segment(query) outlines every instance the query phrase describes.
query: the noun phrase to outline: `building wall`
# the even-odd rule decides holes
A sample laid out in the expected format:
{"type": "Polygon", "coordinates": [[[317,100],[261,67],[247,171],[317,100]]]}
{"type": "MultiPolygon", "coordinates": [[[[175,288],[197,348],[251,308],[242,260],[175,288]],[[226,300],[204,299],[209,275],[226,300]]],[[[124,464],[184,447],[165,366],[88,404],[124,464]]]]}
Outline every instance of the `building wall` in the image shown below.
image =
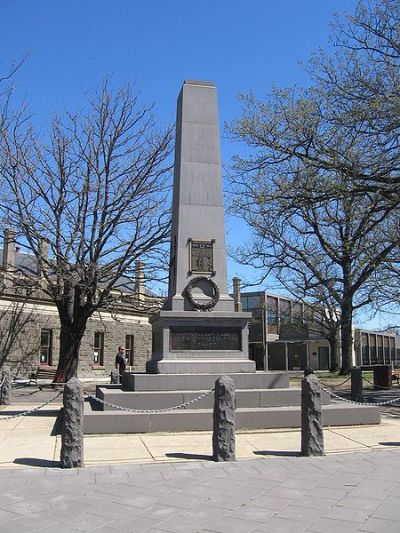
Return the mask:
{"type": "Polygon", "coordinates": [[[308,364],[316,369],[323,368],[329,368],[330,348],[329,342],[320,334],[318,326],[312,327],[303,321],[305,309],[303,303],[292,301],[288,298],[262,291],[241,293],[242,310],[252,312],[253,317],[251,321],[249,330],[250,350],[250,356],[256,361],[257,369],[284,370],[298,370],[304,368],[308,364]],[[328,349],[328,365],[320,365],[319,348],[328,349]]]}
{"type": "Polygon", "coordinates": [[[373,332],[365,330],[356,329],[354,333],[354,349],[355,359],[354,363],[358,366],[370,366],[378,364],[400,364],[400,353],[398,353],[399,337],[395,335],[381,332],[373,332]]]}
{"type": "MultiPolygon", "coordinates": [[[[79,377],[108,377],[114,365],[118,346],[125,345],[126,335],[132,335],[134,339],[134,365],[130,368],[135,371],[145,371],[146,361],[151,357],[151,327],[147,317],[124,313],[118,313],[112,316],[109,312],[95,315],[89,319],[86,331],[81,343],[78,373],[79,377]],[[101,332],[104,336],[104,365],[94,364],[94,340],[95,332],[101,332]]],[[[23,304],[23,311],[19,319],[20,327],[13,318],[13,308],[16,304],[7,300],[0,300],[0,348],[5,342],[5,335],[13,325],[22,328],[12,346],[6,363],[12,370],[20,375],[25,376],[40,365],[40,349],[41,331],[44,329],[52,331],[51,366],[57,367],[58,360],[60,326],[57,312],[54,306],[50,304],[39,304],[27,303],[23,304]]]]}

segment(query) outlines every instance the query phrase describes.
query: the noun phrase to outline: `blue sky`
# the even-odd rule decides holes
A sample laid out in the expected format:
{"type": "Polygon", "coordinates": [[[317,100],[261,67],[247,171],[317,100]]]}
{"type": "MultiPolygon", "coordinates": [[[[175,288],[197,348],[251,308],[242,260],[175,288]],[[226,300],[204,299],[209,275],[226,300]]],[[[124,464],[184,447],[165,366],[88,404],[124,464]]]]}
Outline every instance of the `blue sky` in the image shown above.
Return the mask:
{"type": "MultiPolygon", "coordinates": [[[[184,79],[212,80],[218,88],[221,125],[239,115],[240,109],[237,94],[252,89],[260,96],[268,92],[271,86],[304,85],[308,81],[300,62],[306,62],[312,51],[327,47],[333,12],[354,11],[357,0],[110,0],[0,0],[0,74],[6,72],[11,63],[28,54],[26,61],[15,77],[19,97],[25,97],[31,108],[34,122],[44,127],[52,113],[81,107],[84,103],[83,92],[97,87],[105,76],[112,75],[115,84],[120,85],[135,81],[145,102],[155,102],[157,115],[162,123],[174,122],[177,95],[184,79]]],[[[245,229],[229,217],[226,222],[228,242],[232,246],[245,236],[245,229]]],[[[231,156],[238,148],[225,139],[222,126],[222,158],[227,165],[231,156]]],[[[242,270],[230,260],[228,265],[229,276],[244,275],[242,270]]],[[[381,316],[372,324],[384,328],[385,321],[381,316]]]]}

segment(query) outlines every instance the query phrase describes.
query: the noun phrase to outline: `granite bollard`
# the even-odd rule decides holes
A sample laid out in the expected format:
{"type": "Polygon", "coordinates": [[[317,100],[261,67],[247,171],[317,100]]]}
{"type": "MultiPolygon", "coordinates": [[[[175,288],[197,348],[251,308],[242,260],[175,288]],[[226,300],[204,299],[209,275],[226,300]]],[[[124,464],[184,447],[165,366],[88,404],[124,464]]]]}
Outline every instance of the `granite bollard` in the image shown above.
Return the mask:
{"type": "Polygon", "coordinates": [[[80,381],[74,377],[67,382],[64,387],[63,399],[64,411],[64,418],[62,434],[62,438],[61,455],[60,459],[62,468],[75,468],[84,466],[83,453],[83,439],[84,419],[83,415],[84,405],[83,391],[80,381]]]}
{"type": "Polygon", "coordinates": [[[234,381],[229,376],[221,376],[215,383],[215,393],[213,417],[213,436],[212,440],[213,446],[213,460],[217,462],[226,461],[235,461],[235,390],[234,381]]]}
{"type": "Polygon", "coordinates": [[[313,373],[305,372],[305,376],[302,381],[301,400],[301,454],[304,456],[317,456],[324,455],[323,427],[322,416],[321,387],[319,379],[313,373]]]}
{"type": "Polygon", "coordinates": [[[8,368],[4,367],[0,374],[0,386],[1,384],[0,393],[0,405],[11,405],[11,376],[10,372],[8,368]]]}
{"type": "Polygon", "coordinates": [[[119,370],[117,369],[112,369],[111,372],[111,384],[118,384],[120,383],[120,379],[119,370]]]}
{"type": "Polygon", "coordinates": [[[351,400],[353,401],[363,403],[363,390],[362,369],[359,367],[353,367],[351,370],[351,400]]]}

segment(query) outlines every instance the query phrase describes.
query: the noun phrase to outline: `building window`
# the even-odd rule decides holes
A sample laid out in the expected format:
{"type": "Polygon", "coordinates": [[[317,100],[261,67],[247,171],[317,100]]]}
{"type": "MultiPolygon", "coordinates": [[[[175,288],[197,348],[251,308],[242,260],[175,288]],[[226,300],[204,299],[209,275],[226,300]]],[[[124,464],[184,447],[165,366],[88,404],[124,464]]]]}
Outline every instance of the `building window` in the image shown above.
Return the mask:
{"type": "Polygon", "coordinates": [[[268,296],[267,299],[267,320],[268,330],[267,330],[269,334],[278,334],[278,299],[274,297],[268,296]]]}
{"type": "Polygon", "coordinates": [[[370,357],[371,363],[372,365],[376,365],[378,363],[377,358],[376,338],[376,335],[374,334],[369,334],[370,350],[370,357]]]}
{"type": "Polygon", "coordinates": [[[391,360],[390,359],[390,354],[389,341],[389,337],[385,336],[384,337],[384,358],[385,364],[389,364],[391,360]]]}
{"type": "Polygon", "coordinates": [[[127,362],[129,366],[134,366],[134,335],[126,335],[125,342],[125,355],[127,362]]]}
{"type": "Polygon", "coordinates": [[[48,329],[41,329],[40,356],[40,365],[47,365],[52,366],[52,330],[48,329]]]}
{"type": "Polygon", "coordinates": [[[367,366],[371,365],[370,364],[369,342],[369,338],[367,333],[361,333],[361,349],[362,361],[362,365],[367,366]]]}
{"type": "Polygon", "coordinates": [[[280,318],[282,322],[287,323],[291,320],[291,303],[289,300],[281,299],[280,300],[279,304],[280,308],[280,318]]]}
{"type": "Polygon", "coordinates": [[[95,365],[104,366],[104,332],[95,332],[94,335],[94,344],[93,361],[95,365]]]}
{"type": "Polygon", "coordinates": [[[377,338],[377,356],[378,364],[384,364],[383,344],[383,337],[380,335],[378,335],[377,338]]]}

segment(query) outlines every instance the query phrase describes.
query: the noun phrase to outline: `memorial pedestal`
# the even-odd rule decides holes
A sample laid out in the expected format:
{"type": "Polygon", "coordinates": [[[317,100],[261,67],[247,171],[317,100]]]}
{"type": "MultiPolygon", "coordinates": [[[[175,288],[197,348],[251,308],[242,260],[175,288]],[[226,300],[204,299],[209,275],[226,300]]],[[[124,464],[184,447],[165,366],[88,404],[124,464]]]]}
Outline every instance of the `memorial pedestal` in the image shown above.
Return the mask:
{"type": "Polygon", "coordinates": [[[150,318],[153,329],[153,342],[152,359],[147,364],[146,371],[150,373],[171,374],[211,374],[244,372],[249,373],[255,372],[255,362],[248,359],[248,322],[251,313],[225,312],[213,312],[201,313],[194,311],[162,311],[150,318]]]}

